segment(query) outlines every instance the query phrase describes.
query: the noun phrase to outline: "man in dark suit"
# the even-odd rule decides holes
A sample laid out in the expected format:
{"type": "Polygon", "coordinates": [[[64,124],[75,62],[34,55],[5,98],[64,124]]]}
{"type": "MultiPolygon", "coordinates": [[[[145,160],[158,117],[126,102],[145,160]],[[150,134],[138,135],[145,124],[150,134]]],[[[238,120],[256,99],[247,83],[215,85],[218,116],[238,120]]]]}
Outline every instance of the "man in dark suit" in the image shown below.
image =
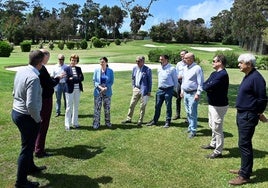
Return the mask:
{"type": "Polygon", "coordinates": [[[121,123],[130,123],[132,122],[132,118],[134,111],[135,107],[139,100],[140,100],[140,114],[139,119],[137,123],[138,126],[142,126],[146,106],[150,95],[151,95],[152,83],[152,76],[151,69],[145,65],[144,66],[145,60],[144,56],[138,56],[136,59],[137,66],[134,67],[132,73],[132,82],[133,92],[128,112],[127,119],[121,123]]]}

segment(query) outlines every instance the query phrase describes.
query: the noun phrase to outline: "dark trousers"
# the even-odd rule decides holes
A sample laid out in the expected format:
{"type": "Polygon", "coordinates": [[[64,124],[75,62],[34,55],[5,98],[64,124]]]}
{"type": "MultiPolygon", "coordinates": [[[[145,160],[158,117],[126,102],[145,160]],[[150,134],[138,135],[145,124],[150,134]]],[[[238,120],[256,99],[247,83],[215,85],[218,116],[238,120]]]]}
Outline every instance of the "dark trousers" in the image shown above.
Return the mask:
{"type": "Polygon", "coordinates": [[[166,121],[169,122],[171,121],[172,111],[172,99],[173,87],[168,87],[170,88],[162,89],[158,89],[156,93],[155,110],[154,119],[153,117],[154,122],[158,122],[158,120],[160,116],[161,112],[161,108],[164,101],[165,101],[166,107],[166,121]]]}
{"type": "Polygon", "coordinates": [[[45,142],[48,129],[50,121],[52,109],[52,97],[48,98],[42,99],[42,103],[41,116],[42,120],[35,144],[35,153],[38,154],[42,155],[45,151],[45,142]]]}
{"type": "Polygon", "coordinates": [[[19,155],[18,160],[17,179],[16,184],[21,185],[21,184],[25,184],[27,181],[27,176],[30,170],[35,167],[33,159],[33,154],[35,143],[36,138],[40,127],[40,124],[35,122],[33,118],[29,115],[22,114],[14,110],[12,110],[12,119],[14,123],[15,123],[19,130],[21,135],[21,151],[19,155]]]}
{"type": "Polygon", "coordinates": [[[176,99],[176,116],[180,117],[181,109],[181,99],[182,99],[180,95],[181,91],[181,80],[178,80],[178,87],[176,88],[176,92],[173,92],[173,95],[176,99]]]}
{"type": "Polygon", "coordinates": [[[249,111],[246,111],[242,112],[237,112],[237,122],[239,138],[238,145],[240,150],[241,156],[241,166],[239,175],[245,178],[249,179],[252,171],[253,165],[253,155],[252,138],[254,134],[256,125],[258,124],[258,115],[249,111]]]}

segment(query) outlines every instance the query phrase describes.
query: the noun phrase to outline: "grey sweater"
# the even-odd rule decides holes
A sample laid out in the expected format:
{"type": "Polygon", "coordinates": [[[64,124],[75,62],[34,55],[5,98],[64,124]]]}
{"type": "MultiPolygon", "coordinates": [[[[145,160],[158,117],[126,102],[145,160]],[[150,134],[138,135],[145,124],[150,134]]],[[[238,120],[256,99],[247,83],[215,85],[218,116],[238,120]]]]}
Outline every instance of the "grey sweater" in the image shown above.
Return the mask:
{"type": "Polygon", "coordinates": [[[40,83],[39,76],[38,78],[39,72],[37,69],[30,65],[28,65],[28,66],[18,71],[15,77],[14,84],[13,96],[14,96],[13,106],[13,110],[26,115],[30,115],[35,121],[37,123],[41,121],[40,110],[41,112],[42,102],[42,89],[40,83]]]}

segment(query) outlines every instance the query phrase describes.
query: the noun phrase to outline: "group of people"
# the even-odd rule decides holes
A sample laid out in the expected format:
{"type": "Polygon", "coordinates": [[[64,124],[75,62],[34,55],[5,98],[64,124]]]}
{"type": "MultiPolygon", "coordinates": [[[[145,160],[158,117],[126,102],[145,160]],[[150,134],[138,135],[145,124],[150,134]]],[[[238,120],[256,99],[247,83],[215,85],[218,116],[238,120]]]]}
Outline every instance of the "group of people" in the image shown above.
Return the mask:
{"type": "MultiPolygon", "coordinates": [[[[61,100],[63,96],[65,111],[65,129],[70,131],[70,127],[79,128],[78,113],[80,95],[83,90],[82,84],[84,77],[81,68],[77,65],[79,61],[79,56],[75,54],[70,55],[70,65],[64,65],[65,56],[61,54],[58,55],[58,64],[50,74],[45,67],[50,57],[50,53],[45,49],[30,51],[29,58],[29,65],[25,68],[18,71],[15,77],[13,94],[14,98],[12,113],[12,119],[17,126],[21,134],[21,151],[19,155],[16,187],[39,187],[39,182],[29,182],[26,175],[37,173],[45,170],[46,166],[35,166],[32,154],[39,158],[51,156],[45,150],[45,141],[52,111],[53,96],[54,90],[56,97],[56,117],[61,116],[61,100]]],[[[204,149],[214,149],[213,153],[205,156],[210,159],[221,158],[224,143],[223,120],[228,108],[228,96],[229,78],[226,69],[226,58],[222,55],[218,55],[213,58],[212,65],[214,70],[205,82],[202,68],[195,61],[195,55],[183,49],[180,53],[181,60],[175,67],[169,63],[169,58],[166,54],[159,57],[160,66],[157,71],[158,79],[158,88],[156,92],[154,117],[145,125],[149,126],[156,125],[160,116],[163,103],[166,103],[166,118],[164,128],[169,128],[172,120],[181,119],[181,102],[183,98],[186,114],[186,121],[188,128],[189,138],[194,138],[197,132],[198,104],[202,91],[207,92],[209,126],[212,131],[212,137],[209,144],[200,146],[204,149]],[[176,115],[172,118],[172,96],[176,96],[176,115]]],[[[267,105],[266,82],[259,72],[254,68],[256,61],[255,56],[251,54],[241,54],[238,59],[238,66],[245,76],[239,88],[236,102],[238,135],[239,139],[238,144],[241,154],[241,165],[239,170],[230,170],[231,173],[238,174],[237,178],[228,182],[232,185],[239,185],[248,183],[252,172],[253,160],[252,137],[259,120],[268,122],[263,113],[267,105]]],[[[111,127],[110,109],[111,105],[112,88],[114,81],[114,72],[108,65],[108,58],[103,56],[100,60],[100,67],[95,69],[93,76],[94,90],[94,113],[93,128],[97,130],[100,126],[100,117],[102,104],[104,109],[105,125],[111,127]]],[[[141,126],[144,122],[145,109],[152,91],[152,71],[145,63],[145,56],[138,56],[132,72],[132,95],[126,120],[121,123],[132,123],[135,106],[140,102],[140,111],[137,126],[141,126]]]]}

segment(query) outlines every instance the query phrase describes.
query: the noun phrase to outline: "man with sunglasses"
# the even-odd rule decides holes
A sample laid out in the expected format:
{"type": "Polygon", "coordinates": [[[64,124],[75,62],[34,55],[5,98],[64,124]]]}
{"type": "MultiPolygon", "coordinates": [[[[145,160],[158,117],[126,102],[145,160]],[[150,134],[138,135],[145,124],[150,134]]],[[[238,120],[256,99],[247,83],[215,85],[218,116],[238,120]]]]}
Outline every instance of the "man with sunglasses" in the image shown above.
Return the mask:
{"type": "MultiPolygon", "coordinates": [[[[64,109],[66,109],[66,100],[64,92],[64,90],[66,80],[65,77],[61,78],[58,84],[54,87],[56,98],[56,117],[60,116],[61,112],[61,99],[63,96],[64,104],[64,109]]],[[[65,58],[63,54],[59,54],[58,57],[58,62],[55,67],[51,75],[53,77],[60,76],[58,75],[64,74],[64,70],[67,66],[64,62],[65,58]]]]}

